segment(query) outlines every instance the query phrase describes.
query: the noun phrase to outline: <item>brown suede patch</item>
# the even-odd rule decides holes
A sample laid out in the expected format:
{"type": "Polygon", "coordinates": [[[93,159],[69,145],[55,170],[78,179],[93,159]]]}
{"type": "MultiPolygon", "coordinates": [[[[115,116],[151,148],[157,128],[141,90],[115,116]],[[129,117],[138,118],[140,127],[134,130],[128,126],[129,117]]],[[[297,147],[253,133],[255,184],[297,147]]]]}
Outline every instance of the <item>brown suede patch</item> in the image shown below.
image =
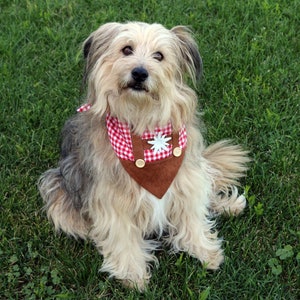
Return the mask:
{"type": "MultiPolygon", "coordinates": [[[[171,155],[170,157],[153,162],[146,162],[144,167],[138,168],[135,164],[136,159],[143,159],[145,154],[143,154],[145,142],[139,137],[132,135],[133,150],[135,161],[132,161],[120,159],[120,161],[127,172],[137,183],[158,198],[161,199],[167,191],[174,179],[177,174],[183,160],[185,152],[183,148],[181,155],[178,157],[171,155]]],[[[178,134],[173,134],[173,149],[178,146],[178,134]]]]}

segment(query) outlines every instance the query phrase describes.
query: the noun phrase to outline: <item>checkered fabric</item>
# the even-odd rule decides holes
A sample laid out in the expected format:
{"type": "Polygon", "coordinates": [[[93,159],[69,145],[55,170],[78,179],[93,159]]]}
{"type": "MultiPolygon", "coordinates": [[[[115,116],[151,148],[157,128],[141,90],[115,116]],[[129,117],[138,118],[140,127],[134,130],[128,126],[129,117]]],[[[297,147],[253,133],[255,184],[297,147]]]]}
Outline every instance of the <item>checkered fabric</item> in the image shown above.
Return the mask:
{"type": "MultiPolygon", "coordinates": [[[[106,123],[111,144],[117,156],[121,159],[135,161],[134,157],[133,152],[130,129],[128,124],[120,122],[116,117],[113,117],[107,114],[106,123]]],[[[144,158],[145,162],[152,162],[166,158],[172,156],[172,144],[168,144],[167,149],[155,153],[152,149],[144,149],[144,158]]],[[[154,131],[155,132],[145,131],[141,137],[144,140],[152,140],[160,133],[165,136],[171,136],[172,132],[172,126],[169,122],[164,128],[156,127],[154,131]]],[[[182,150],[186,147],[187,139],[186,129],[184,125],[179,132],[179,146],[182,150]]]]}
{"type": "MultiPolygon", "coordinates": [[[[121,159],[135,161],[133,153],[133,147],[132,145],[130,128],[128,124],[120,122],[116,117],[112,117],[109,113],[107,113],[106,120],[106,124],[110,141],[113,148],[117,156],[121,159]]],[[[172,154],[172,141],[168,145],[166,150],[156,152],[151,149],[144,149],[144,158],[145,162],[152,162],[166,158],[170,157],[172,154]]],[[[156,127],[154,131],[155,132],[145,131],[141,137],[144,140],[148,141],[152,140],[160,133],[164,136],[172,136],[172,125],[170,121],[164,128],[156,127]]],[[[179,146],[182,150],[186,147],[187,139],[187,134],[184,124],[179,132],[179,146]]],[[[77,112],[83,112],[89,110],[91,106],[90,104],[85,104],[77,109],[77,112]]]]}
{"type": "Polygon", "coordinates": [[[78,108],[77,111],[78,112],[84,112],[90,109],[91,107],[91,105],[89,104],[84,104],[78,108]]]}

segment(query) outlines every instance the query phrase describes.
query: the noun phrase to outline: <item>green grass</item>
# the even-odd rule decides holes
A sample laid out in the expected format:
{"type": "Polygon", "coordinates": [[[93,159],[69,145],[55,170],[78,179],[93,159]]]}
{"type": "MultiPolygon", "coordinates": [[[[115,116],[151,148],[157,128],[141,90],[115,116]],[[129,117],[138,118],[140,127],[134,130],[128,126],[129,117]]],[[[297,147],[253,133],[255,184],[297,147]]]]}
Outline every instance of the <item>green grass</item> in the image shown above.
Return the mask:
{"type": "Polygon", "coordinates": [[[299,0],[199,1],[126,1],[8,0],[0,0],[0,66],[1,70],[0,99],[0,299],[231,299],[300,299],[299,283],[300,191],[299,165],[300,147],[300,95],[299,90],[300,56],[300,4],[299,0]],[[42,202],[36,187],[36,181],[41,173],[58,162],[58,137],[63,124],[81,101],[80,88],[83,64],[80,48],[84,39],[103,22],[134,20],[163,23],[168,28],[182,23],[193,28],[204,61],[204,76],[198,90],[208,141],[213,142],[223,138],[232,138],[250,150],[253,162],[243,185],[247,190],[249,205],[244,214],[237,218],[219,218],[220,235],[225,237],[224,244],[226,259],[220,270],[214,273],[207,272],[198,261],[186,255],[170,255],[166,249],[157,253],[160,263],[159,269],[154,267],[149,289],[141,297],[138,292],[125,289],[117,282],[98,272],[102,259],[91,244],[73,240],[63,235],[56,235],[42,210],[42,202]]]}

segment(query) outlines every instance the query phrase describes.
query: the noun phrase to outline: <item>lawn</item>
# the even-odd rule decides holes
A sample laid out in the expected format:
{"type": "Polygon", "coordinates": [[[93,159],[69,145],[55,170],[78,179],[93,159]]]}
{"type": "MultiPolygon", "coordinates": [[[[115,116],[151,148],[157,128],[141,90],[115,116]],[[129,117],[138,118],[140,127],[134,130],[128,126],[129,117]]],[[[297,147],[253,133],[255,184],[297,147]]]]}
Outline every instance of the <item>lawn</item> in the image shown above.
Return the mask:
{"type": "Polygon", "coordinates": [[[0,120],[0,299],[268,299],[300,299],[300,245],[300,189],[300,91],[300,2],[296,0],[261,0],[235,1],[231,0],[183,1],[121,1],[103,0],[99,1],[35,0],[0,0],[0,99],[1,103],[0,120]],[[133,290],[129,290],[99,271],[102,260],[91,243],[73,240],[62,234],[55,234],[42,209],[43,204],[35,185],[40,174],[57,163],[59,134],[64,121],[74,113],[79,103],[84,101],[81,89],[83,62],[81,46],[86,37],[104,22],[128,20],[163,23],[168,29],[178,24],[189,25],[193,30],[204,62],[204,75],[198,87],[199,103],[206,127],[205,134],[207,141],[213,142],[223,138],[231,138],[250,150],[252,161],[247,177],[242,183],[241,191],[245,191],[249,203],[244,214],[236,218],[222,217],[218,220],[220,235],[224,237],[225,261],[220,270],[210,273],[196,260],[185,254],[169,254],[167,248],[157,252],[160,267],[153,267],[153,274],[148,288],[143,295],[133,290]]]}

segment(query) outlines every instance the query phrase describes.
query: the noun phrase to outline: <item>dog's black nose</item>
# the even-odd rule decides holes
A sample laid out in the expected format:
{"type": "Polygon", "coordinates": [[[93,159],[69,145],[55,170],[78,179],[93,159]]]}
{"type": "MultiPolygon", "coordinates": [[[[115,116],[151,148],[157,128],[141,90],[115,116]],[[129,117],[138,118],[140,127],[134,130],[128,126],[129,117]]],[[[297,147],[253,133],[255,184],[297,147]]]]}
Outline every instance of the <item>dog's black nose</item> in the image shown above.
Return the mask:
{"type": "Polygon", "coordinates": [[[148,75],[148,71],[145,68],[141,67],[136,67],[138,68],[134,68],[131,73],[132,74],[132,78],[137,82],[143,82],[147,79],[149,74],[148,75]]]}

